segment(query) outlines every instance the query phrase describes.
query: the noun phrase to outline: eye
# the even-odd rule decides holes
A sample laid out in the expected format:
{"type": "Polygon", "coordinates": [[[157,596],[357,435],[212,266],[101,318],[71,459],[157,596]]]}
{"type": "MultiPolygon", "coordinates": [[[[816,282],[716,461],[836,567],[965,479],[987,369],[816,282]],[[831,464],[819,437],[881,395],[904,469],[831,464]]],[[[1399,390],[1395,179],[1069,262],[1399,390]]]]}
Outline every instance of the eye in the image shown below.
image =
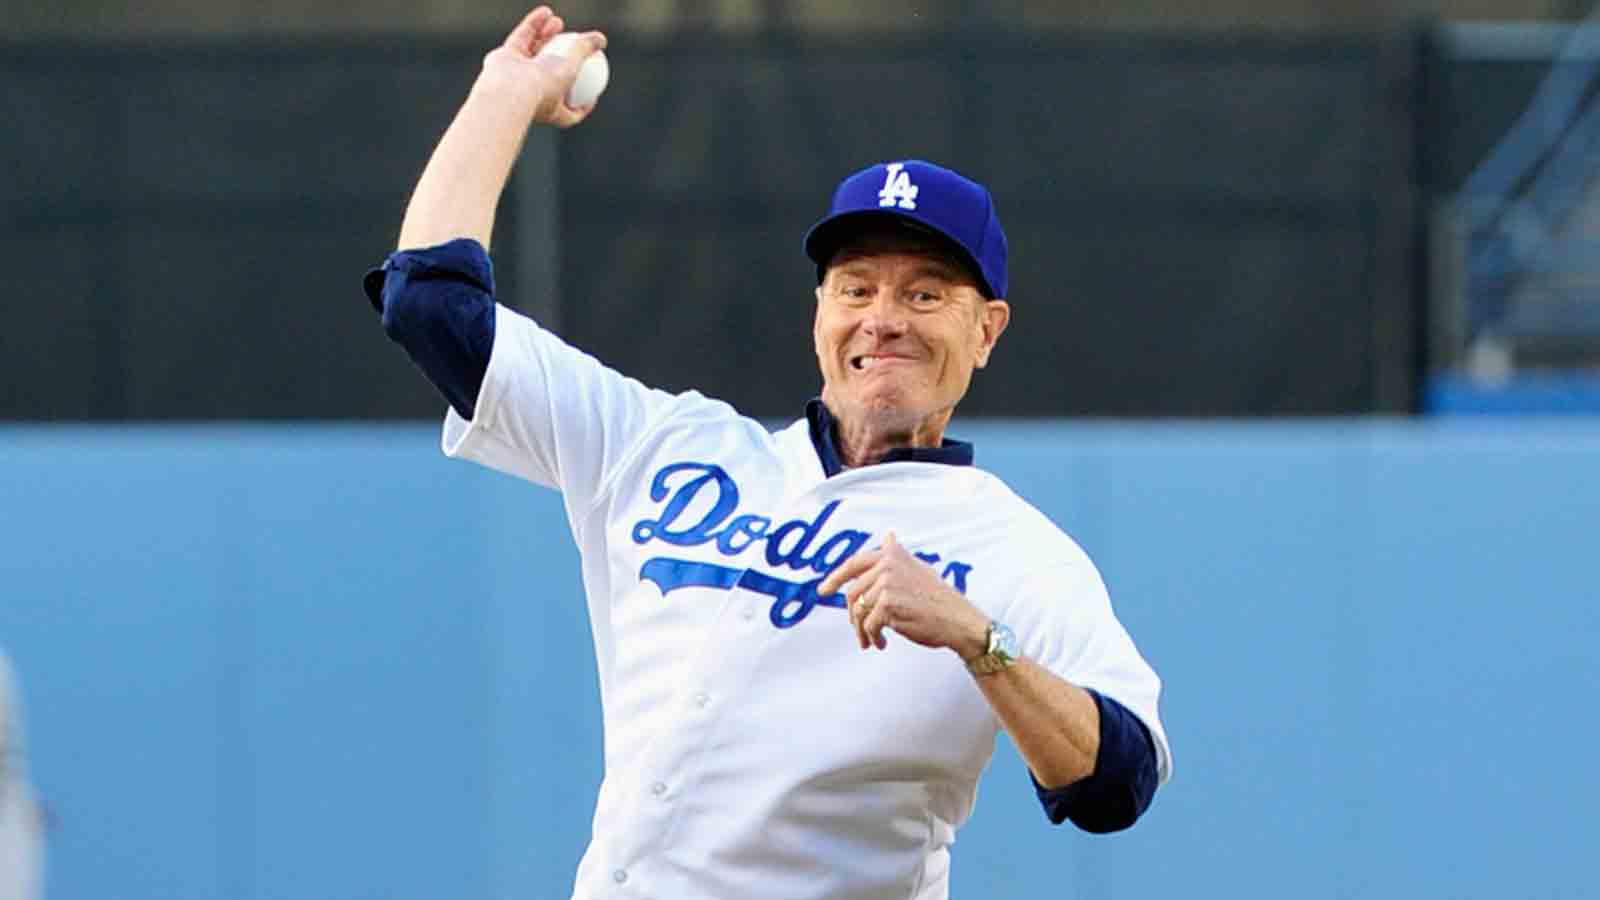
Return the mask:
{"type": "Polygon", "coordinates": [[[915,304],[922,305],[932,305],[938,303],[942,298],[940,294],[936,292],[928,290],[917,290],[912,293],[912,300],[915,304]]]}
{"type": "Polygon", "coordinates": [[[857,284],[846,284],[839,287],[838,294],[842,297],[853,299],[866,299],[869,295],[869,291],[866,286],[857,284]]]}

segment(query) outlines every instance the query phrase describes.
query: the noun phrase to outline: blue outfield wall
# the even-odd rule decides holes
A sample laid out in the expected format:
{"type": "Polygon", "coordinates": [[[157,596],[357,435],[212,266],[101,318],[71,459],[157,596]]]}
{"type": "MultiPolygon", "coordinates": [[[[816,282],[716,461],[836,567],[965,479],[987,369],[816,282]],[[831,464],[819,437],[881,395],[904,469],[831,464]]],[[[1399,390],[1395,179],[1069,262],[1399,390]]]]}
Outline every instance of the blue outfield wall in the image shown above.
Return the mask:
{"type": "MultiPolygon", "coordinates": [[[[587,833],[601,765],[597,689],[575,558],[555,494],[438,456],[433,426],[92,428],[0,427],[0,636],[25,682],[36,781],[56,814],[49,866],[52,899],[564,897],[587,833]]],[[[955,897],[1583,897],[1600,895],[1593,859],[1600,780],[1587,752],[1599,743],[1600,423],[1522,419],[1407,422],[966,425],[980,458],[1076,536],[1101,565],[1122,618],[1165,679],[1164,716],[1175,747],[1178,775],[1132,832],[1096,837],[1046,825],[1013,750],[1003,744],[955,850],[955,897]]]]}

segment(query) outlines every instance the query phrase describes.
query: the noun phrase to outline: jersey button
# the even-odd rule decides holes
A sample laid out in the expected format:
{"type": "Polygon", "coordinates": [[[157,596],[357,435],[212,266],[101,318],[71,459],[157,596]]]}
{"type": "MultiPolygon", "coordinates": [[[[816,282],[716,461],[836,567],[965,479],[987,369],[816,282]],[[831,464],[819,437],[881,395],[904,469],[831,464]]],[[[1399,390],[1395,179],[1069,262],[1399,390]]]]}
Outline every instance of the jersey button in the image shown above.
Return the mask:
{"type": "Polygon", "coordinates": [[[664,783],[659,781],[651,785],[651,791],[655,796],[660,797],[664,796],[667,791],[667,785],[664,783]]]}
{"type": "Polygon", "coordinates": [[[742,612],[742,617],[746,620],[750,620],[754,618],[755,614],[755,609],[754,605],[747,605],[742,612]]]}
{"type": "Polygon", "coordinates": [[[614,871],[613,876],[614,881],[619,884],[625,883],[628,879],[628,874],[626,870],[620,869],[614,871]]]}
{"type": "Polygon", "coordinates": [[[697,707],[704,708],[710,703],[710,696],[705,693],[699,693],[694,696],[694,703],[697,707]]]}

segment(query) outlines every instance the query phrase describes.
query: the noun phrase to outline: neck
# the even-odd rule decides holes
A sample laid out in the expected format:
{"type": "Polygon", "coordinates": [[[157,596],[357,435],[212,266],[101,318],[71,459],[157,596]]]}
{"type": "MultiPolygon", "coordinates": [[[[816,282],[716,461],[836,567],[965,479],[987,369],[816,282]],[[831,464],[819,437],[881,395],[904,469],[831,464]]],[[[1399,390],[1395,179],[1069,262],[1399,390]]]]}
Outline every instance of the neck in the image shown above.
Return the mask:
{"type": "MultiPolygon", "coordinates": [[[[840,410],[834,414],[834,429],[840,461],[848,469],[879,463],[890,450],[903,447],[924,448],[941,446],[946,428],[951,417],[951,410],[945,410],[914,423],[908,424],[840,410]]],[[[830,412],[836,411],[830,405],[830,412]]]]}

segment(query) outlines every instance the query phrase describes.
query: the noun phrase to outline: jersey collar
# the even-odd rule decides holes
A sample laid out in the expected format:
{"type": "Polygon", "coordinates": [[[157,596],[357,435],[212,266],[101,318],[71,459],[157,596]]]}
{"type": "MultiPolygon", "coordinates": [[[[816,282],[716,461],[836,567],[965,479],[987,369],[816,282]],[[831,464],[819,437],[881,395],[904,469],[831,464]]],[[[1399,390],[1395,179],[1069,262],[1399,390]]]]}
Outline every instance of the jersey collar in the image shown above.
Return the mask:
{"type": "MultiPolygon", "coordinates": [[[[836,475],[845,470],[838,454],[834,418],[820,398],[815,398],[807,402],[805,409],[812,441],[827,478],[836,475]]],[[[968,466],[973,464],[975,453],[972,443],[945,438],[938,448],[899,447],[891,448],[881,462],[913,461],[968,466]]]]}

